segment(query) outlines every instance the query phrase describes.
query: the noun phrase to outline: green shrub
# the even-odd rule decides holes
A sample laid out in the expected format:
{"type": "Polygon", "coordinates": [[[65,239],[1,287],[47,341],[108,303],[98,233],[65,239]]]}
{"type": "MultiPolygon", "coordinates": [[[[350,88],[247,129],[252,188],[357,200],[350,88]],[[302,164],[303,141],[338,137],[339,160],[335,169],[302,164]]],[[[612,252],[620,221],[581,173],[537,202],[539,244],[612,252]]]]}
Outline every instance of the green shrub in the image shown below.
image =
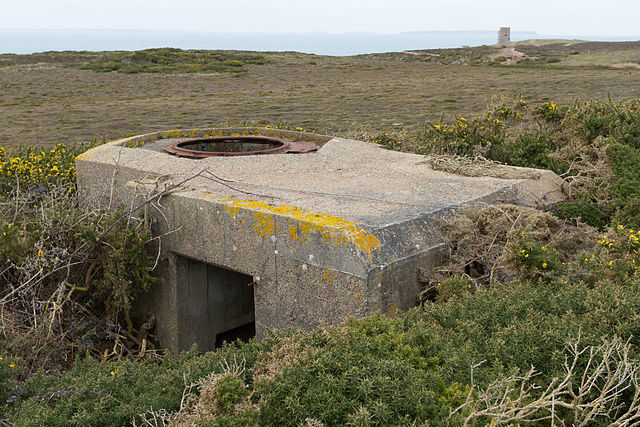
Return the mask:
{"type": "Polygon", "coordinates": [[[611,190],[612,195],[614,199],[614,205],[617,209],[616,218],[619,222],[633,227],[640,228],[640,148],[635,148],[620,144],[613,144],[608,148],[607,153],[611,160],[616,181],[611,190]]]}
{"type": "Polygon", "coordinates": [[[577,200],[579,201],[570,201],[557,203],[550,208],[549,211],[559,218],[562,219],[578,219],[582,222],[599,230],[603,230],[610,221],[610,213],[605,212],[598,207],[595,203],[588,200],[584,201],[577,200]]]}
{"type": "Polygon", "coordinates": [[[389,136],[388,132],[383,134],[380,134],[370,140],[370,142],[381,145],[386,149],[393,151],[401,151],[402,147],[402,141],[395,138],[393,134],[389,136]]]}
{"type": "Polygon", "coordinates": [[[459,275],[455,275],[436,285],[437,295],[437,302],[441,303],[447,301],[453,297],[464,295],[466,293],[475,291],[477,284],[472,277],[459,275]]]}
{"type": "MultiPolygon", "coordinates": [[[[211,352],[198,356],[195,348],[182,354],[177,361],[168,356],[158,361],[149,360],[133,361],[125,359],[111,362],[102,362],[90,357],[79,358],[72,369],[59,376],[49,375],[42,371],[22,384],[24,391],[17,402],[7,405],[13,421],[20,426],[58,426],[75,425],[118,426],[128,424],[145,412],[162,408],[171,411],[178,411],[185,386],[212,373],[223,373],[225,362],[235,357],[245,359],[253,365],[258,353],[269,349],[269,341],[259,344],[252,342],[244,344],[239,348],[234,345],[228,345],[216,352],[211,352]]],[[[224,384],[219,396],[226,408],[244,395],[234,380],[224,384]]],[[[251,414],[243,414],[246,418],[251,414]]]]}
{"type": "Polygon", "coordinates": [[[603,229],[618,211],[619,222],[637,226],[633,217],[640,204],[636,188],[640,187],[637,182],[638,158],[636,150],[640,150],[640,100],[632,100],[621,103],[596,101],[577,102],[572,107],[561,107],[551,101],[530,107],[522,98],[513,103],[502,102],[491,107],[483,114],[468,120],[461,116],[453,124],[439,123],[428,123],[424,132],[413,137],[404,137],[402,145],[390,136],[373,138],[389,149],[411,151],[422,154],[466,156],[475,158],[481,156],[491,160],[516,166],[550,169],[566,179],[566,188],[571,198],[568,203],[560,206],[553,211],[561,218],[580,218],[584,222],[603,229]]]}
{"type": "Polygon", "coordinates": [[[269,380],[257,380],[256,389],[265,402],[261,407],[261,423],[268,425],[300,425],[307,418],[313,418],[330,425],[343,424],[355,419],[361,419],[364,412],[372,424],[396,425],[418,420],[441,418],[447,414],[447,408],[440,405],[440,399],[449,400],[453,398],[451,390],[436,373],[438,358],[430,350],[427,337],[419,330],[406,330],[404,319],[375,316],[364,321],[352,320],[340,327],[317,331],[308,336],[294,336],[295,346],[287,339],[282,344],[296,349],[294,354],[287,354],[292,358],[282,370],[281,360],[275,359],[271,361],[276,371],[269,380]]]}
{"type": "Polygon", "coordinates": [[[640,149],[640,100],[636,99],[617,104],[610,98],[607,102],[591,101],[579,104],[568,110],[563,125],[590,144],[599,136],[612,138],[621,144],[640,149]]]}
{"type": "Polygon", "coordinates": [[[497,161],[515,166],[535,168],[548,169],[560,174],[564,173],[568,168],[568,163],[555,160],[550,155],[558,148],[553,139],[552,134],[548,132],[540,132],[536,133],[528,132],[524,132],[513,138],[508,139],[504,144],[493,146],[489,153],[489,157],[497,161]]]}
{"type": "Polygon", "coordinates": [[[221,413],[226,414],[232,413],[237,405],[243,402],[248,393],[242,380],[235,375],[227,374],[218,380],[214,395],[216,400],[217,406],[221,413]]]}
{"type": "Polygon", "coordinates": [[[0,411],[5,403],[12,403],[18,400],[16,394],[19,394],[19,380],[23,372],[24,362],[19,358],[10,356],[0,351],[0,411]]]}
{"type": "Polygon", "coordinates": [[[464,402],[470,391],[472,364],[475,386],[485,388],[495,380],[535,366],[540,373],[533,381],[543,388],[564,371],[565,344],[579,337],[582,345],[598,345],[602,336],[617,336],[630,341],[635,359],[640,331],[636,311],[640,301],[640,280],[637,274],[619,282],[602,281],[594,285],[540,281],[461,293],[441,302],[414,309],[397,317],[375,316],[312,332],[282,331],[262,342],[227,346],[217,352],[198,356],[192,352],[175,361],[167,358],[160,363],[123,361],[100,363],[89,358],[78,362],[74,368],[60,377],[39,375],[21,385],[26,391],[19,401],[10,405],[10,419],[20,425],[121,425],[150,410],[178,411],[184,386],[214,373],[230,379],[213,389],[226,410],[206,418],[211,425],[246,424],[273,425],[301,425],[308,418],[331,424],[362,423],[396,425],[400,424],[445,423],[451,410],[464,402]],[[246,360],[246,371],[236,376],[224,375],[225,360],[246,360]],[[247,398],[251,391],[251,400],[259,409],[236,406],[247,398]]]}
{"type": "Polygon", "coordinates": [[[555,277],[561,276],[565,269],[564,264],[560,260],[559,254],[553,245],[553,240],[547,242],[541,241],[532,236],[528,229],[524,228],[516,231],[513,235],[511,241],[506,249],[508,252],[505,257],[515,268],[521,272],[523,278],[527,280],[536,280],[544,278],[555,277]]]}
{"type": "Polygon", "coordinates": [[[101,53],[94,59],[81,65],[80,68],[101,72],[148,73],[181,72],[185,73],[200,72],[232,72],[236,73],[246,71],[245,64],[263,64],[267,62],[266,58],[262,55],[255,53],[213,51],[201,50],[184,50],[172,48],[162,48],[158,49],[150,49],[134,52],[123,52],[101,53]]]}
{"type": "MultiPolygon", "coordinates": [[[[68,149],[61,144],[50,150],[28,149],[10,156],[0,149],[0,268],[3,284],[0,288],[3,350],[25,360],[27,376],[38,366],[47,365],[51,369],[61,369],[70,365],[78,351],[88,350],[102,356],[111,352],[120,333],[136,334],[128,313],[132,302],[140,292],[148,288],[154,282],[150,271],[154,261],[146,249],[152,236],[141,218],[133,217],[112,226],[124,210],[106,211],[82,206],[76,194],[74,156],[81,148],[68,149]]],[[[123,352],[125,347],[140,345],[130,344],[116,346],[123,352]]]]}

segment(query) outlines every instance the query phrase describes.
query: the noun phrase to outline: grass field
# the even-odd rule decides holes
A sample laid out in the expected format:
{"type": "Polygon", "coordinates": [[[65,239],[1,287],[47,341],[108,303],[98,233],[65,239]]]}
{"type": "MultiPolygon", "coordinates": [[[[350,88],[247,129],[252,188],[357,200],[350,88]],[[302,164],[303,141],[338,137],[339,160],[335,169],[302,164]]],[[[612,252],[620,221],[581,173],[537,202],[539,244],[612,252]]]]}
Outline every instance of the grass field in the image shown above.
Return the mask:
{"type": "MultiPolygon", "coordinates": [[[[400,127],[409,130],[419,128],[428,120],[438,120],[444,111],[445,118],[479,113],[493,97],[522,95],[529,102],[549,101],[570,103],[577,99],[605,99],[609,92],[614,99],[622,100],[640,96],[640,78],[637,70],[594,67],[558,67],[554,64],[538,68],[432,63],[420,57],[403,53],[346,57],[330,57],[292,53],[264,53],[265,64],[244,64],[242,73],[108,73],[79,69],[102,54],[65,52],[28,55],[0,55],[0,144],[5,146],[69,144],[96,139],[110,139],[163,129],[215,126],[230,124],[257,124],[281,121],[323,133],[338,134],[361,127],[372,131],[400,127]]],[[[474,49],[445,50],[455,56],[474,49]]],[[[485,55],[489,47],[477,49],[477,55],[485,55]]],[[[581,55],[566,55],[574,62],[581,55]]]]}

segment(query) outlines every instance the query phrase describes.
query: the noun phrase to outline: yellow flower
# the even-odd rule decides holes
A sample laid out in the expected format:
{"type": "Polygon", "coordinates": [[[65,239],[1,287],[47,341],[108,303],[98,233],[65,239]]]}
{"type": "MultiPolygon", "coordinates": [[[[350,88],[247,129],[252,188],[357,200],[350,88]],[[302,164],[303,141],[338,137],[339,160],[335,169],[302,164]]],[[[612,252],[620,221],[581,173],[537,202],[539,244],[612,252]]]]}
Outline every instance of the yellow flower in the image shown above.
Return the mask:
{"type": "Polygon", "coordinates": [[[549,265],[545,262],[544,263],[543,261],[542,266],[545,270],[548,266],[549,265]]]}
{"type": "Polygon", "coordinates": [[[38,250],[38,255],[39,257],[43,256],[43,252],[42,250],[38,250]]]}
{"type": "Polygon", "coordinates": [[[14,363],[13,363],[9,364],[10,369],[11,368],[13,368],[17,365],[14,363]]]}

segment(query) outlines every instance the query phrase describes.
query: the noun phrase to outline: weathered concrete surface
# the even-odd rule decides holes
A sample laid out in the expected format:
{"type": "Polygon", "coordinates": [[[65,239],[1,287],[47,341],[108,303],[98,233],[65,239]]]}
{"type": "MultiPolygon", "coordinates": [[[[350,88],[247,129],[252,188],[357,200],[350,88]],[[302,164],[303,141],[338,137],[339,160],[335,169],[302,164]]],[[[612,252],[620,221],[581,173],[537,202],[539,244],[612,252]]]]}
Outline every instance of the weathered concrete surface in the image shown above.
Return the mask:
{"type": "Polygon", "coordinates": [[[86,201],[113,207],[122,202],[131,205],[203,171],[202,175],[162,198],[151,210],[155,220],[156,233],[169,233],[163,238],[160,266],[163,281],[150,298],[150,309],[157,317],[156,334],[164,345],[175,351],[189,347],[191,343],[184,341],[186,332],[198,326],[184,320],[189,308],[185,307],[180,275],[175,265],[176,254],[239,272],[254,277],[255,319],[257,334],[262,335],[266,329],[293,326],[314,328],[322,322],[336,323],[348,316],[362,317],[377,312],[391,312],[415,306],[419,286],[416,273],[419,268],[431,268],[438,263],[439,248],[443,242],[438,221],[452,210],[475,203],[514,203],[528,205],[548,204],[563,199],[562,180],[550,171],[514,168],[513,179],[461,176],[432,169],[422,156],[388,151],[370,143],[302,133],[261,129],[209,129],[165,132],[121,140],[97,147],[78,157],[76,162],[79,190],[86,201]],[[316,153],[216,157],[199,160],[178,158],[162,152],[162,147],[188,137],[239,133],[243,131],[303,142],[320,147],[316,153]]]}

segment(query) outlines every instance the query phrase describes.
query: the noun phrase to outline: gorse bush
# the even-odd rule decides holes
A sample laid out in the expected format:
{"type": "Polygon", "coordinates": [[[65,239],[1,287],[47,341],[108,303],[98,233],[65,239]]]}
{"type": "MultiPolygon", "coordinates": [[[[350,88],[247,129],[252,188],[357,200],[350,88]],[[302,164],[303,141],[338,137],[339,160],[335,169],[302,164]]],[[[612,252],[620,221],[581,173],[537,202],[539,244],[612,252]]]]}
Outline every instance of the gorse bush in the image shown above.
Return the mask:
{"type": "MultiPolygon", "coordinates": [[[[73,150],[59,145],[50,151],[28,150],[11,158],[4,153],[2,165],[3,195],[0,204],[0,318],[3,324],[2,347],[15,356],[21,357],[26,363],[25,373],[29,374],[38,366],[60,369],[70,365],[78,351],[88,350],[94,354],[109,357],[123,349],[128,338],[120,339],[120,335],[137,335],[128,313],[132,302],[140,291],[148,288],[153,281],[150,271],[154,261],[146,247],[152,236],[140,218],[133,217],[113,225],[125,211],[104,211],[81,206],[76,194],[73,150]],[[117,349],[113,342],[122,343],[117,349]]],[[[127,347],[135,348],[139,343],[126,343],[127,347]]]]}
{"type": "Polygon", "coordinates": [[[488,152],[488,156],[492,159],[502,163],[524,167],[531,167],[551,170],[559,174],[562,174],[567,171],[569,164],[565,161],[559,160],[549,155],[559,148],[557,147],[551,132],[538,132],[536,133],[520,133],[515,137],[507,140],[499,146],[493,146],[488,152]]]}
{"type": "MultiPolygon", "coordinates": [[[[476,395],[472,389],[485,390],[495,381],[535,367],[539,374],[530,380],[542,388],[532,392],[528,402],[534,401],[556,377],[564,377],[568,343],[579,341],[581,348],[602,345],[601,337],[615,335],[630,340],[630,358],[637,360],[640,326],[636,320],[636,308],[640,302],[640,282],[637,275],[623,283],[575,284],[559,285],[544,281],[516,284],[509,288],[484,289],[452,296],[448,300],[426,305],[395,317],[375,316],[308,333],[300,331],[280,331],[260,343],[229,345],[214,353],[184,355],[177,361],[167,358],[160,363],[127,361],[99,362],[89,358],[77,362],[73,369],[59,377],[42,373],[21,384],[23,392],[16,401],[7,405],[12,421],[21,425],[121,425],[134,420],[166,419],[178,426],[197,420],[206,425],[302,425],[308,418],[327,424],[389,425],[412,424],[458,425],[471,412],[464,410],[450,418],[448,413],[476,395]],[[242,370],[228,370],[235,361],[242,361],[242,370]],[[181,406],[183,389],[187,392],[187,402],[181,406]]],[[[597,418],[604,426],[615,420],[615,413],[601,412],[597,418]]],[[[631,404],[631,395],[622,394],[619,414],[631,404]]],[[[573,411],[557,412],[563,421],[573,420],[573,411]]]]}
{"type": "Polygon", "coordinates": [[[489,116],[485,117],[474,117],[469,120],[463,117],[458,118],[453,125],[439,124],[429,124],[425,132],[417,138],[419,145],[416,151],[421,154],[437,154],[470,156],[483,155],[491,146],[504,144],[505,121],[489,116]]]}
{"type": "Polygon", "coordinates": [[[16,190],[17,184],[27,187],[35,185],[44,186],[51,184],[75,184],[75,162],[76,150],[71,150],[62,144],[58,144],[54,148],[45,150],[27,149],[18,156],[9,156],[1,146],[0,149],[0,197],[6,198],[7,194],[16,190]]]}
{"type": "Polygon", "coordinates": [[[317,331],[308,336],[297,334],[283,340],[282,345],[295,349],[295,353],[289,355],[292,359],[285,364],[277,359],[270,359],[264,364],[258,362],[259,371],[269,379],[254,376],[256,390],[266,401],[261,407],[261,423],[272,425],[298,425],[310,417],[332,425],[351,423],[392,424],[412,420],[422,420],[446,415],[446,408],[439,404],[439,400],[452,400],[459,404],[465,388],[445,383],[437,374],[438,354],[430,352],[428,346],[423,345],[426,338],[420,330],[406,329],[402,320],[378,316],[365,322],[351,321],[340,327],[317,331]]]}
{"type": "Polygon", "coordinates": [[[423,298],[432,299],[436,297],[438,285],[448,279],[457,276],[466,278],[472,289],[508,284],[515,280],[524,281],[543,279],[568,280],[574,272],[569,271],[569,266],[578,262],[582,254],[596,248],[598,236],[596,230],[584,225],[574,225],[567,221],[563,221],[548,213],[513,205],[497,205],[464,211],[446,220],[442,225],[449,252],[449,262],[439,268],[424,273],[422,278],[425,284],[423,298]]]}
{"type": "Polygon", "coordinates": [[[640,192],[640,148],[636,148],[621,144],[613,144],[608,148],[607,153],[611,160],[613,171],[616,179],[611,189],[613,200],[613,205],[617,210],[617,220],[622,223],[639,228],[640,228],[640,192]]]}
{"type": "Polygon", "coordinates": [[[509,286],[514,282],[529,283],[544,282],[558,287],[581,281],[593,287],[604,281],[622,283],[637,275],[640,253],[639,233],[636,229],[620,224],[599,235],[595,229],[582,224],[578,225],[558,219],[549,213],[511,205],[498,205],[463,212],[444,222],[443,227],[450,257],[449,263],[439,268],[422,274],[425,287],[422,297],[426,300],[446,300],[452,295],[461,295],[481,288],[509,286]]]}
{"type": "MultiPolygon", "coordinates": [[[[140,414],[152,409],[179,410],[184,387],[215,374],[222,375],[225,371],[224,362],[233,358],[232,354],[250,364],[255,363],[257,353],[268,349],[268,342],[263,344],[249,343],[239,348],[230,345],[218,351],[198,356],[196,350],[184,353],[176,361],[169,355],[162,359],[134,361],[127,359],[105,362],[86,356],[78,359],[72,369],[62,374],[53,375],[42,370],[20,385],[14,398],[3,408],[15,414],[15,422],[22,426],[108,425],[113,426],[125,425],[139,418],[140,414]]],[[[221,390],[219,396],[224,405],[231,405],[238,397],[238,391],[233,384],[224,384],[222,388],[232,388],[229,392],[221,390]]]]}

